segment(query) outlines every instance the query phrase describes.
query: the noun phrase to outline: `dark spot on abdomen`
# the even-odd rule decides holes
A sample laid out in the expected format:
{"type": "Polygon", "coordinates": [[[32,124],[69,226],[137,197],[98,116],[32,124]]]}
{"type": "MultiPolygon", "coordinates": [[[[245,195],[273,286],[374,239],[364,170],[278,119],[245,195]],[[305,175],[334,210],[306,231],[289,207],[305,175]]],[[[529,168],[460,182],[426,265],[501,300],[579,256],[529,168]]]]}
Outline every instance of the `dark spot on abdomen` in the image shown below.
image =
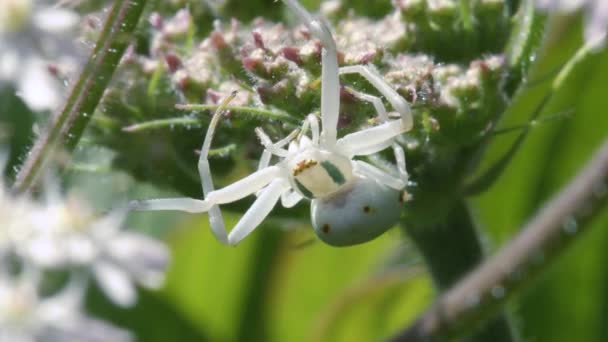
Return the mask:
{"type": "Polygon", "coordinates": [[[330,232],[330,225],[328,224],[324,224],[322,227],[322,231],[327,234],[328,233],[330,232]]]}

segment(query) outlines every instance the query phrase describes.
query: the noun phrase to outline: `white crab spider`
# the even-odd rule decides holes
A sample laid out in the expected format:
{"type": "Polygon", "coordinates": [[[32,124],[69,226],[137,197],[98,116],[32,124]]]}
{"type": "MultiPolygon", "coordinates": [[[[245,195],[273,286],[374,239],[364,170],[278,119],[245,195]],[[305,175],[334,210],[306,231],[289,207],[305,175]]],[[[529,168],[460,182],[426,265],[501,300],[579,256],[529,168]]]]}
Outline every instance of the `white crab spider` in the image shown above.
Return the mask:
{"type": "MultiPolygon", "coordinates": [[[[255,229],[270,212],[279,200],[285,208],[292,207],[304,198],[311,199],[311,220],[316,234],[322,241],[335,246],[345,246],[366,242],[380,235],[395,224],[400,215],[403,192],[408,180],[403,149],[393,141],[396,137],[411,129],[413,122],[409,104],[392,89],[372,67],[359,65],[339,68],[335,43],[329,29],[325,23],[313,17],[295,0],[282,0],[322,43],[321,131],[316,116],[308,115],[301,132],[295,132],[275,143],[259,128],[255,130],[265,148],[256,172],[219,190],[214,189],[207,157],[215,128],[220,116],[219,108],[210,124],[202,147],[198,165],[205,199],[201,200],[190,198],[154,199],[131,202],[131,207],[138,210],[177,210],[193,213],[208,212],[212,230],[217,239],[226,244],[235,245],[255,229]],[[377,97],[353,91],[358,98],[373,103],[381,122],[379,125],[346,135],[338,140],[337,133],[340,89],[339,74],[358,73],[370,82],[391,104],[400,113],[400,119],[390,121],[382,101],[377,97]],[[227,235],[219,205],[236,201],[252,194],[258,197],[234,228],[227,235]],[[394,151],[399,177],[394,176],[370,164],[352,158],[378,152],[391,146],[394,151]],[[276,164],[270,165],[273,154],[280,159],[276,164]]],[[[230,99],[223,101],[224,106],[230,99]]]]}

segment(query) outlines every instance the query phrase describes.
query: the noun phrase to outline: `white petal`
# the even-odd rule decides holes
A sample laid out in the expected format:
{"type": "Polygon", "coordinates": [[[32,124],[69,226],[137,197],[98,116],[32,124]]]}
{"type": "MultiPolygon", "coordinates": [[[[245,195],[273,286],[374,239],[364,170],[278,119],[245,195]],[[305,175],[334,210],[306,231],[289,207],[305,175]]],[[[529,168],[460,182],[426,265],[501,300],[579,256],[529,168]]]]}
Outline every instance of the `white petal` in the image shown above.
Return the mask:
{"type": "Polygon", "coordinates": [[[100,342],[127,342],[135,340],[133,335],[128,331],[110,324],[110,323],[88,317],[83,314],[74,317],[70,320],[66,322],[62,322],[61,326],[55,327],[53,336],[46,333],[40,335],[44,337],[41,341],[47,341],[100,342]]]}
{"type": "Polygon", "coordinates": [[[116,304],[123,307],[130,307],[135,304],[137,297],[136,289],[125,272],[112,265],[105,262],[98,262],[93,269],[97,282],[105,294],[116,304]]]}
{"type": "Polygon", "coordinates": [[[125,232],[115,238],[109,243],[107,253],[125,267],[140,284],[148,288],[155,289],[161,287],[164,281],[164,275],[168,266],[170,257],[168,248],[164,244],[157,240],[144,235],[130,232],[125,232]]]}
{"type": "Polygon", "coordinates": [[[22,252],[26,258],[38,266],[44,268],[50,267],[51,268],[64,266],[68,261],[68,256],[63,245],[53,238],[48,236],[41,236],[39,237],[33,238],[22,245],[22,252]]]}
{"type": "Polygon", "coordinates": [[[105,342],[109,341],[114,342],[128,342],[134,340],[133,335],[128,331],[110,324],[110,323],[88,317],[83,313],[75,312],[73,316],[68,320],[59,323],[55,326],[51,326],[41,332],[39,341],[60,342],[105,342]]]}
{"type": "Polygon", "coordinates": [[[598,49],[602,47],[606,41],[608,33],[608,1],[604,0],[598,0],[593,4],[589,4],[585,26],[585,41],[590,44],[595,48],[598,49]]]}
{"type": "Polygon", "coordinates": [[[58,325],[71,319],[74,315],[79,314],[87,284],[87,279],[79,274],[72,274],[70,279],[63,289],[53,296],[45,297],[41,302],[36,313],[37,319],[51,325],[58,325]]]}
{"type": "Polygon", "coordinates": [[[16,51],[8,49],[5,50],[4,47],[0,47],[0,81],[4,81],[13,80],[17,74],[19,66],[19,57],[16,51]]]}
{"type": "Polygon", "coordinates": [[[80,19],[77,13],[59,8],[51,7],[49,8],[42,9],[33,14],[33,22],[35,26],[44,31],[52,33],[61,33],[73,29],[78,23],[80,19]]]}
{"type": "Polygon", "coordinates": [[[73,235],[63,237],[69,257],[71,262],[82,265],[91,263],[97,255],[97,249],[93,242],[83,236],[73,235]]]}
{"type": "Polygon", "coordinates": [[[127,211],[125,210],[114,210],[107,215],[100,219],[94,222],[91,226],[90,231],[93,238],[99,240],[99,242],[103,242],[113,238],[116,234],[120,232],[122,224],[126,217],[127,211]]]}
{"type": "Polygon", "coordinates": [[[22,73],[18,80],[17,89],[17,95],[21,97],[28,106],[35,111],[50,110],[54,109],[60,105],[61,101],[61,86],[57,80],[52,76],[48,70],[47,65],[43,60],[36,58],[30,58],[23,66],[22,73]]]}

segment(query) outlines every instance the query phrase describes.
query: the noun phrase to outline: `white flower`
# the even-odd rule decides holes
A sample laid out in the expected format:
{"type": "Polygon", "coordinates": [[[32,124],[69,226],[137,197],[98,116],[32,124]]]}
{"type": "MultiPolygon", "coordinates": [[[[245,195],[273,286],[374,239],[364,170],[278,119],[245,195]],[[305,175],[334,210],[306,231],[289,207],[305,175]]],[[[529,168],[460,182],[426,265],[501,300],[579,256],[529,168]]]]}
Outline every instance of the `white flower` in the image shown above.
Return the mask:
{"type": "Polygon", "coordinates": [[[23,342],[49,342],[68,341],[91,342],[113,341],[122,342],[131,341],[132,337],[130,333],[107,323],[87,316],[81,311],[82,305],[82,300],[86,283],[84,279],[74,276],[68,284],[57,294],[47,297],[41,297],[37,290],[39,274],[29,271],[25,271],[15,279],[9,273],[2,273],[0,277],[0,341],[23,342]]]}
{"type": "Polygon", "coordinates": [[[54,196],[48,196],[47,202],[29,215],[32,227],[29,234],[16,244],[17,254],[41,268],[86,267],[90,268],[101,288],[112,301],[121,306],[133,306],[137,298],[135,282],[145,287],[155,289],[162,285],[169,258],[169,251],[161,242],[142,234],[120,229],[127,213],[123,211],[115,211],[101,218],[96,218],[84,203],[74,196],[64,199],[54,196]]]}
{"type": "Polygon", "coordinates": [[[79,21],[79,16],[74,12],[56,7],[42,0],[0,0],[0,87],[5,83],[13,83],[17,89],[17,93],[32,110],[48,110],[56,108],[61,103],[63,87],[50,68],[51,65],[75,64],[78,55],[74,42],[72,33],[79,21]]]}
{"type": "Polygon", "coordinates": [[[124,306],[132,306],[136,300],[136,291],[133,285],[133,280],[147,288],[155,289],[161,287],[164,281],[164,277],[169,261],[169,252],[165,245],[156,240],[139,233],[121,230],[120,227],[127,212],[115,212],[108,215],[91,226],[90,235],[98,248],[100,254],[93,264],[93,269],[95,277],[106,294],[117,304],[124,306]]]}
{"type": "MultiPolygon", "coordinates": [[[[6,188],[0,176],[0,261],[2,261],[6,254],[11,252],[15,238],[22,234],[26,234],[29,230],[30,225],[27,218],[33,207],[31,203],[27,197],[13,197],[6,188]]],[[[6,156],[0,149],[0,173],[4,168],[6,156]]]]}
{"type": "MultiPolygon", "coordinates": [[[[24,264],[41,269],[88,269],[97,281],[101,288],[114,303],[123,306],[133,306],[138,298],[134,282],[151,289],[156,289],[162,286],[169,259],[169,251],[163,243],[140,233],[121,229],[127,211],[114,211],[99,219],[84,200],[74,195],[65,197],[61,196],[60,191],[53,186],[57,183],[52,179],[46,179],[42,201],[34,201],[26,196],[12,196],[4,187],[0,178],[0,272],[10,258],[5,257],[12,254],[19,257],[24,264]]],[[[3,163],[0,159],[0,170],[3,163]]]]}
{"type": "Polygon", "coordinates": [[[586,17],[585,22],[585,41],[593,47],[600,48],[604,46],[608,33],[608,0],[537,0],[536,5],[542,9],[561,12],[572,12],[584,8],[586,17]]]}

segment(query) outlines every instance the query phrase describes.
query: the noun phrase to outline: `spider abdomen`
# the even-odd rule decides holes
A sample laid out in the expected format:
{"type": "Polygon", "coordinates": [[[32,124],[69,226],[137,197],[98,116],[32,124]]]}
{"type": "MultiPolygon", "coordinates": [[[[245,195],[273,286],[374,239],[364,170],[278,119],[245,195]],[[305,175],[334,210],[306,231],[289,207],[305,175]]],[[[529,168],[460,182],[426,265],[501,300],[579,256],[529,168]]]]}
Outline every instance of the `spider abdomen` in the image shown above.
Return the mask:
{"type": "Polygon", "coordinates": [[[402,203],[400,192],[379,183],[372,179],[361,177],[357,177],[337,193],[325,198],[314,199],[311,204],[311,214],[312,224],[317,236],[326,243],[335,246],[348,246],[367,242],[379,236],[396,224],[400,216],[402,203]]]}

